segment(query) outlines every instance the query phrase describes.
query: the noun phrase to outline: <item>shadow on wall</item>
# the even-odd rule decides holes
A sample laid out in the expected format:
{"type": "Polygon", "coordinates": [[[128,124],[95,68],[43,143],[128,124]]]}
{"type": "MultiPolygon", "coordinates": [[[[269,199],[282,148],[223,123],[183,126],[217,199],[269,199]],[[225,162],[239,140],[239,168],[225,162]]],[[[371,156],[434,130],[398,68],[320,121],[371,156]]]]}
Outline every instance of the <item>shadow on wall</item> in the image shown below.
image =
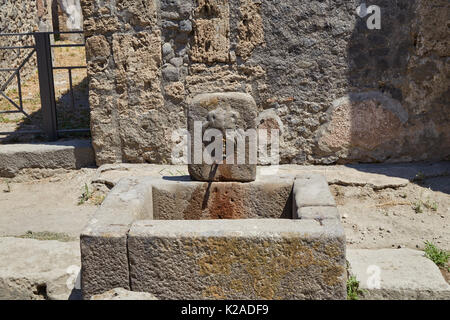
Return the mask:
{"type": "Polygon", "coordinates": [[[371,0],[366,2],[360,1],[359,16],[347,47],[348,79],[349,92],[346,96],[334,101],[332,106],[327,112],[327,122],[320,130],[318,142],[318,152],[325,157],[333,155],[337,163],[374,162],[394,162],[450,159],[450,97],[447,59],[449,51],[447,28],[447,21],[450,4],[447,0],[371,0]],[[380,7],[380,29],[371,29],[378,18],[373,5],[380,7]]]}

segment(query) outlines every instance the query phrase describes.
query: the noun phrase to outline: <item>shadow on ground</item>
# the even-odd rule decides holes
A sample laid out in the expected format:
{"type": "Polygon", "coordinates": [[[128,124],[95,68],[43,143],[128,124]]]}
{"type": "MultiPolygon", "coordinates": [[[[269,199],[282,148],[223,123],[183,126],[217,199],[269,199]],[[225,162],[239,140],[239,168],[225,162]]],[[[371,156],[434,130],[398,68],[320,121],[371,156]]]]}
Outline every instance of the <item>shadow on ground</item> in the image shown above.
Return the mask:
{"type": "MultiPolygon", "coordinates": [[[[83,81],[73,87],[73,96],[70,90],[66,90],[56,102],[57,118],[58,130],[90,129],[90,113],[88,97],[88,78],[86,77],[83,81]]],[[[36,142],[41,142],[48,141],[47,137],[42,129],[43,120],[43,116],[41,108],[36,111],[31,113],[16,125],[14,130],[8,134],[0,137],[0,143],[36,142]],[[37,129],[42,133],[25,133],[28,131],[36,131],[37,129]]],[[[71,132],[69,133],[59,133],[60,138],[90,138],[90,132],[71,132]]]]}
{"type": "Polygon", "coordinates": [[[407,179],[412,183],[414,183],[423,187],[429,188],[434,191],[439,191],[450,195],[450,161],[442,161],[440,162],[424,162],[406,163],[384,164],[348,164],[344,166],[366,173],[371,173],[407,179]]]}

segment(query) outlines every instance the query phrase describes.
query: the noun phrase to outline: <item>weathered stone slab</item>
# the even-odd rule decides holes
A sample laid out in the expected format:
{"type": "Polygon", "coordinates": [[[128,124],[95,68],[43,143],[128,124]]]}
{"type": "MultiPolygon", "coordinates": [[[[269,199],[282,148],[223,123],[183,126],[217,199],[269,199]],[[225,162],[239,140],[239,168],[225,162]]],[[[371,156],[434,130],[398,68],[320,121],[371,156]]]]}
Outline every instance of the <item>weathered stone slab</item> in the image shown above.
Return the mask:
{"type": "MultiPolygon", "coordinates": [[[[241,130],[246,131],[250,129],[256,129],[257,105],[251,96],[247,94],[236,92],[229,92],[227,93],[210,93],[197,95],[190,103],[188,115],[188,131],[191,139],[191,151],[189,157],[189,173],[193,179],[201,181],[237,181],[246,182],[255,180],[256,174],[256,163],[250,163],[250,150],[251,143],[245,142],[245,164],[238,164],[236,154],[237,146],[235,143],[234,152],[234,163],[225,162],[221,154],[219,157],[222,164],[207,164],[203,156],[203,151],[210,142],[203,143],[203,135],[206,129],[215,129],[221,132],[223,139],[226,139],[226,130],[241,130]],[[201,132],[195,129],[195,123],[200,123],[201,132]]],[[[224,145],[222,155],[226,149],[224,145]]],[[[256,143],[253,150],[256,150],[256,143]]],[[[231,141],[226,141],[227,145],[231,141]]]]}
{"type": "Polygon", "coordinates": [[[194,21],[194,38],[192,51],[190,55],[192,61],[208,63],[217,62],[229,62],[230,30],[230,9],[228,1],[221,1],[199,0],[197,8],[193,11],[194,21]]]}
{"type": "Polygon", "coordinates": [[[81,271],[82,277],[82,291],[83,299],[88,299],[94,294],[98,294],[115,287],[123,287],[130,290],[129,283],[128,263],[127,250],[127,240],[126,238],[129,228],[125,226],[119,226],[115,228],[104,227],[97,232],[86,233],[81,235],[80,239],[81,243],[81,249],[82,267],[81,271]]]}
{"type": "Polygon", "coordinates": [[[270,181],[264,181],[258,180],[250,183],[220,182],[209,183],[203,182],[181,181],[176,182],[164,181],[153,185],[153,210],[155,219],[168,220],[231,219],[264,218],[292,218],[292,203],[291,196],[293,179],[273,177],[270,181]]]}
{"type": "Polygon", "coordinates": [[[335,201],[331,193],[327,182],[324,176],[317,174],[312,173],[310,174],[305,173],[297,176],[294,183],[294,210],[297,210],[297,208],[319,206],[331,206],[335,207],[336,205],[335,201]]]}
{"type": "Polygon", "coordinates": [[[356,249],[349,249],[347,252],[347,259],[350,263],[351,271],[360,282],[360,286],[364,291],[364,299],[373,300],[408,300],[437,299],[450,300],[450,285],[446,282],[437,266],[429,259],[425,257],[423,251],[407,249],[382,249],[378,250],[356,249]]]}
{"type": "Polygon", "coordinates": [[[39,143],[4,145],[0,145],[0,177],[14,177],[21,169],[30,168],[35,168],[56,169],[60,168],[69,169],[78,169],[82,167],[95,165],[95,158],[93,149],[89,140],[73,140],[69,141],[65,141],[49,143],[39,143]]]}
{"type": "Polygon", "coordinates": [[[128,246],[130,261],[130,277],[133,290],[152,293],[160,299],[346,299],[345,235],[341,224],[335,220],[325,220],[322,224],[313,220],[256,219],[242,220],[164,221],[139,221],[133,224],[129,234],[128,246]]]}
{"type": "Polygon", "coordinates": [[[351,93],[333,102],[332,106],[328,112],[330,119],[319,131],[318,145],[320,149],[329,152],[338,150],[339,153],[351,153],[345,148],[358,148],[364,150],[372,150],[381,145],[396,138],[400,133],[402,126],[408,119],[408,112],[404,109],[399,101],[388,97],[377,91],[357,93],[351,93]]]}
{"type": "Polygon", "coordinates": [[[74,299],[76,282],[79,275],[80,259],[79,242],[42,241],[31,239],[25,239],[5,237],[0,239],[0,300],[61,300],[74,299]]]}
{"type": "MultiPolygon", "coordinates": [[[[334,184],[354,186],[369,186],[375,189],[392,188],[404,187],[420,173],[423,178],[436,177],[450,174],[450,162],[436,162],[434,163],[378,164],[370,164],[323,166],[285,165],[279,165],[274,174],[274,166],[261,166],[257,167],[257,180],[262,177],[276,175],[294,177],[305,172],[310,173],[317,173],[325,176],[329,184],[334,184]]],[[[188,175],[187,165],[165,165],[143,164],[114,164],[101,166],[98,170],[98,175],[95,179],[98,183],[103,183],[109,186],[114,186],[122,177],[150,176],[161,177],[159,176],[188,175]]]]}
{"type": "Polygon", "coordinates": [[[315,207],[302,207],[297,210],[293,213],[294,215],[294,219],[313,219],[317,220],[332,219],[339,219],[340,217],[338,210],[336,207],[317,206],[315,207]]]}
{"type": "Polygon", "coordinates": [[[91,300],[159,300],[152,295],[153,294],[143,292],[139,292],[129,291],[125,289],[121,288],[116,288],[111,290],[110,290],[102,294],[95,295],[91,297],[91,300]]]}

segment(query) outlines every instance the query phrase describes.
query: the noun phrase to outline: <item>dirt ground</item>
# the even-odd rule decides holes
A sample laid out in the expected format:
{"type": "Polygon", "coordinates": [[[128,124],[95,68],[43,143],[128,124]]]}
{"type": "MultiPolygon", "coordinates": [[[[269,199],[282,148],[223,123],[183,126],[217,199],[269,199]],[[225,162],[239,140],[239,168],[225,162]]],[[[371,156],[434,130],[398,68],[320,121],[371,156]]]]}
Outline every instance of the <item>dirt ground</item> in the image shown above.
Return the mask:
{"type": "Polygon", "coordinates": [[[97,208],[96,202],[91,200],[79,205],[86,184],[89,184],[96,169],[83,169],[78,171],[67,171],[63,170],[53,171],[40,171],[19,176],[14,179],[0,179],[0,236],[16,236],[25,235],[28,231],[37,232],[48,232],[65,234],[77,238],[84,227],[97,208]]]}
{"type": "Polygon", "coordinates": [[[331,185],[332,192],[336,200],[346,232],[348,248],[365,248],[369,249],[382,248],[394,248],[405,247],[415,249],[424,249],[424,241],[432,241],[442,249],[450,250],[450,177],[437,177],[427,179],[418,183],[410,183],[404,187],[395,189],[391,188],[376,190],[368,186],[359,187],[331,185]]]}

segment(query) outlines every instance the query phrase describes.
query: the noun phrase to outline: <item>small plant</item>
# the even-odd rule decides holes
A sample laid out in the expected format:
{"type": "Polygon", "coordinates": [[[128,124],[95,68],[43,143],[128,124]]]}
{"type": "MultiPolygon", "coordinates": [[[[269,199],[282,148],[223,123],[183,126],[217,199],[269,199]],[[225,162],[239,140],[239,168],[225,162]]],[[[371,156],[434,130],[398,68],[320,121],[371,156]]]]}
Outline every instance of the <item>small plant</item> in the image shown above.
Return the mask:
{"type": "Polygon", "coordinates": [[[84,191],[81,196],[79,200],[78,205],[81,205],[87,202],[92,197],[92,193],[91,193],[87,184],[85,183],[84,187],[84,191]]]}
{"type": "Polygon", "coordinates": [[[428,200],[424,203],[424,206],[428,209],[432,210],[433,211],[437,211],[438,207],[438,206],[437,202],[428,200]]]}
{"type": "Polygon", "coordinates": [[[438,203],[434,201],[430,201],[429,199],[425,201],[419,200],[413,204],[413,210],[417,213],[423,213],[425,208],[436,212],[438,209],[438,203]]]}
{"type": "Polygon", "coordinates": [[[449,272],[450,270],[450,266],[448,266],[448,261],[450,257],[450,253],[440,249],[434,244],[431,242],[426,241],[428,242],[425,242],[425,247],[424,251],[425,253],[425,257],[429,258],[431,260],[438,266],[443,268],[447,268],[449,272]]]}
{"type": "Polygon", "coordinates": [[[363,289],[362,291],[359,287],[360,283],[359,282],[356,278],[355,276],[350,276],[347,281],[347,300],[358,300],[360,295],[363,294],[363,289]]]}
{"type": "Polygon", "coordinates": [[[0,123],[8,123],[11,121],[9,119],[5,118],[5,117],[0,115],[0,123]]]}
{"type": "Polygon", "coordinates": [[[423,213],[423,202],[420,200],[415,203],[414,202],[413,209],[416,213],[423,213]]]}
{"type": "Polygon", "coordinates": [[[103,195],[99,195],[92,197],[91,203],[92,202],[93,204],[98,206],[102,204],[105,198],[105,196],[103,195]]]}

